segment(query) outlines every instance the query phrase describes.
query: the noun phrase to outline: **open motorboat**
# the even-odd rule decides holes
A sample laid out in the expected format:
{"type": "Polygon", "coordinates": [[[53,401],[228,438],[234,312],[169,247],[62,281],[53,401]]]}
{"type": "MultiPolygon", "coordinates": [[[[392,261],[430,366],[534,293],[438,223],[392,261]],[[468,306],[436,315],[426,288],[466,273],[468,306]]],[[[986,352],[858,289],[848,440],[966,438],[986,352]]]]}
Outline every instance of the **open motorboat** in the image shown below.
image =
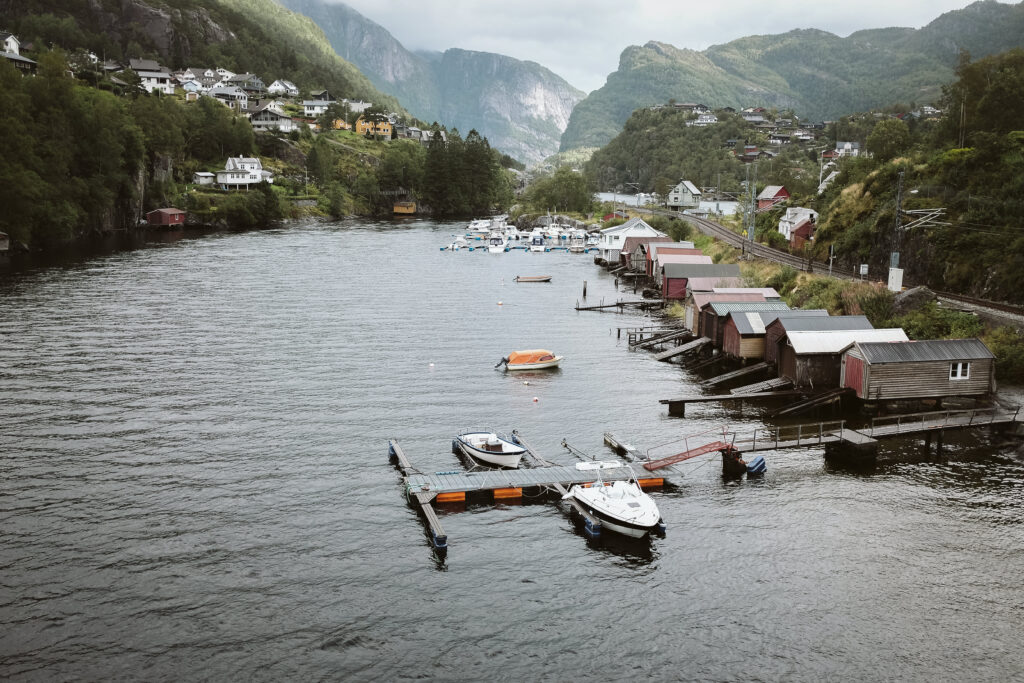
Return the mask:
{"type": "Polygon", "coordinates": [[[454,241],[447,248],[452,251],[457,251],[463,248],[468,248],[468,243],[465,237],[460,235],[455,237],[454,241]]]}
{"type": "Polygon", "coordinates": [[[631,469],[632,478],[626,481],[603,482],[601,475],[602,470],[629,466],[619,462],[591,461],[576,464],[578,470],[597,470],[598,480],[590,485],[575,485],[563,496],[563,500],[573,499],[590,515],[599,520],[604,528],[634,538],[641,538],[652,532],[663,530],[663,523],[657,506],[652,498],[641,489],[631,469]]]}
{"type": "Polygon", "coordinates": [[[545,282],[550,282],[553,276],[547,275],[537,275],[535,276],[516,276],[514,279],[515,282],[521,282],[528,283],[532,282],[536,283],[545,282]]]}
{"type": "Polygon", "coordinates": [[[590,233],[586,240],[586,246],[591,247],[598,246],[600,243],[600,235],[597,233],[590,233]]]}
{"type": "Polygon", "coordinates": [[[506,244],[504,235],[497,232],[491,232],[488,241],[488,249],[489,253],[502,253],[506,251],[506,244]]]}
{"type": "Polygon", "coordinates": [[[507,358],[502,358],[495,367],[500,367],[504,364],[506,371],[533,370],[557,367],[563,357],[554,355],[551,351],[543,349],[512,351],[507,358]]]}
{"type": "Polygon", "coordinates": [[[517,468],[526,449],[508,438],[493,432],[482,432],[462,432],[453,439],[453,450],[459,450],[471,458],[496,466],[510,468],[517,468]]]}

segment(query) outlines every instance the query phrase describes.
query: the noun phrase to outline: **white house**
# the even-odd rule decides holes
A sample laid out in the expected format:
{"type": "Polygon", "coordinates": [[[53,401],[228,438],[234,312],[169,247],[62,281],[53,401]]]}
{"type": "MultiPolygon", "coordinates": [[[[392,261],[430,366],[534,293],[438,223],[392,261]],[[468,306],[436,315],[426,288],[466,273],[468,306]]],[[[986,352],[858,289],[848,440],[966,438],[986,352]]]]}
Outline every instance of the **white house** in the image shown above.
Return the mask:
{"type": "Polygon", "coordinates": [[[6,32],[0,32],[0,42],[2,42],[2,52],[16,55],[20,55],[20,41],[13,34],[6,32]]]}
{"type": "Polygon", "coordinates": [[[273,183],[273,174],[269,171],[263,170],[260,160],[256,158],[230,157],[225,165],[225,169],[216,172],[216,182],[223,189],[246,189],[263,181],[273,183]]]}
{"type": "Polygon", "coordinates": [[[702,194],[698,188],[691,182],[687,180],[681,180],[677,185],[669,191],[666,205],[668,209],[678,210],[689,207],[695,207],[699,205],[702,194]]]}
{"type": "Polygon", "coordinates": [[[193,79],[184,81],[181,85],[182,89],[186,92],[203,92],[205,89],[203,85],[198,81],[193,79]]]}
{"type": "Polygon", "coordinates": [[[284,133],[287,133],[298,129],[297,125],[278,107],[276,102],[267,102],[256,109],[249,112],[249,120],[254,130],[277,130],[284,133]]]}
{"type": "Polygon", "coordinates": [[[619,255],[627,237],[665,237],[665,234],[653,228],[639,217],[635,217],[620,225],[607,228],[601,230],[598,245],[600,258],[609,263],[618,263],[619,255]]]}
{"type": "Polygon", "coordinates": [[[235,76],[235,73],[223,68],[219,67],[215,69],[215,70],[221,82],[225,82],[234,76],[235,76]]]}
{"type": "Polygon", "coordinates": [[[215,69],[210,68],[190,67],[184,70],[179,76],[179,81],[184,82],[190,80],[194,80],[198,82],[205,88],[209,88],[213,87],[219,83],[221,78],[215,69]]]}
{"type": "Polygon", "coordinates": [[[270,94],[277,95],[285,95],[291,97],[295,97],[299,95],[299,89],[290,81],[280,79],[275,81],[266,89],[270,94]]]}
{"type": "Polygon", "coordinates": [[[129,68],[137,74],[141,81],[141,87],[151,93],[158,92],[169,95],[174,95],[174,77],[170,70],[153,60],[145,59],[129,59],[129,68]]]}
{"type": "Polygon", "coordinates": [[[372,106],[373,103],[361,101],[351,101],[347,99],[342,99],[341,102],[349,107],[350,111],[354,113],[363,113],[367,109],[372,106]]]}
{"type": "Polygon", "coordinates": [[[243,90],[236,86],[228,86],[220,85],[209,90],[206,94],[225,103],[230,107],[240,111],[248,107],[248,94],[243,90]]]}
{"type": "Polygon", "coordinates": [[[860,154],[860,142],[836,142],[835,152],[836,156],[845,157],[858,157],[860,154]]]}
{"type": "Polygon", "coordinates": [[[809,222],[816,223],[818,218],[818,213],[812,209],[801,207],[791,207],[786,209],[784,216],[780,219],[778,227],[778,232],[784,236],[788,242],[791,240],[796,229],[809,222]]]}
{"type": "Polygon", "coordinates": [[[334,103],[333,101],[329,100],[303,100],[304,114],[307,118],[316,117],[324,113],[330,105],[334,103]]]}
{"type": "Polygon", "coordinates": [[[718,123],[718,120],[716,115],[712,113],[700,113],[695,121],[688,122],[687,126],[693,126],[702,127],[712,125],[718,123]]]}

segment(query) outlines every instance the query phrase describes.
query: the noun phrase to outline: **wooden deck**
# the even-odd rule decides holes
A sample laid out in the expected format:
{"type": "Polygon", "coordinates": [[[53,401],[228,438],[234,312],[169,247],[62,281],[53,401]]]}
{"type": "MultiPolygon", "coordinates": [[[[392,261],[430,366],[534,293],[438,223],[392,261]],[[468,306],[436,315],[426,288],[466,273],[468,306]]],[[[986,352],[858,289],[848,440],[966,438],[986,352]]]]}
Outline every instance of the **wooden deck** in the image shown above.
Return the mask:
{"type": "Polygon", "coordinates": [[[769,369],[773,366],[766,362],[761,362],[756,364],[735,370],[700,382],[700,386],[705,387],[711,387],[726,383],[732,380],[749,375],[758,373],[769,369]]]}
{"type": "Polygon", "coordinates": [[[739,387],[730,390],[730,393],[735,395],[761,393],[791,388],[792,384],[790,380],[783,378],[774,378],[765,381],[739,387]]]}

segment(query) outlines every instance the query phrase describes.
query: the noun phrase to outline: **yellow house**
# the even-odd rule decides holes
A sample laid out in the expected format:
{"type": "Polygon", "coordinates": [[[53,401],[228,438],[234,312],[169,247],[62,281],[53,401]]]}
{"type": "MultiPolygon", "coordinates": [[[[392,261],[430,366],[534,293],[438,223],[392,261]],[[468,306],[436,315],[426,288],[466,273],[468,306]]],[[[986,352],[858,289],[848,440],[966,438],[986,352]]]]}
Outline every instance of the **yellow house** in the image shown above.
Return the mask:
{"type": "Polygon", "coordinates": [[[361,116],[356,122],[355,128],[357,133],[362,134],[376,134],[390,138],[392,134],[392,125],[389,121],[385,120],[375,122],[366,120],[361,116]]]}
{"type": "Polygon", "coordinates": [[[393,203],[393,214],[403,214],[410,215],[416,213],[416,203],[412,201],[401,201],[393,203]]]}
{"type": "Polygon", "coordinates": [[[333,129],[338,130],[351,130],[352,126],[348,122],[343,119],[334,119],[332,123],[333,129]]]}

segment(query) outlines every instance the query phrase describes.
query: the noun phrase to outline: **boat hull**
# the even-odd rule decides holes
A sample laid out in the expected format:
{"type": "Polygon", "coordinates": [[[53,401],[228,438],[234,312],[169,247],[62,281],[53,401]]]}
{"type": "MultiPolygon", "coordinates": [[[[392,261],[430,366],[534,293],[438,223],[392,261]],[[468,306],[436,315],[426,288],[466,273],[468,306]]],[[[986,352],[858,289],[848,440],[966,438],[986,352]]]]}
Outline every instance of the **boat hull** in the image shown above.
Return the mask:
{"type": "Polygon", "coordinates": [[[575,500],[589,514],[601,522],[602,527],[625,536],[635,538],[642,538],[653,532],[657,532],[661,526],[661,517],[654,502],[645,494],[636,489],[639,495],[630,496],[619,501],[610,501],[601,492],[601,484],[586,488],[574,487],[567,495],[575,500]],[[635,512],[626,505],[631,502],[637,503],[638,507],[635,512]]]}
{"type": "Polygon", "coordinates": [[[467,456],[490,465],[514,469],[518,467],[522,457],[525,453],[525,449],[510,442],[499,438],[500,445],[502,450],[498,451],[489,450],[483,447],[488,437],[496,436],[492,433],[482,432],[459,434],[455,439],[455,444],[467,456]]]}
{"type": "Polygon", "coordinates": [[[563,357],[557,357],[550,361],[536,362],[531,363],[507,364],[506,371],[534,370],[552,368],[557,367],[563,357]]]}

